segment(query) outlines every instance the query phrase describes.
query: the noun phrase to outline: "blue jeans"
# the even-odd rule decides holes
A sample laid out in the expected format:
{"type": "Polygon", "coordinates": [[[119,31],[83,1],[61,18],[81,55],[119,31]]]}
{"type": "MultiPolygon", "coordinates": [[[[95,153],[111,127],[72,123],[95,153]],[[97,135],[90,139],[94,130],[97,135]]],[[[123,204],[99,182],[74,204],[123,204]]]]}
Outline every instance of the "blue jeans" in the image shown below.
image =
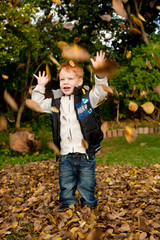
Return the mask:
{"type": "Polygon", "coordinates": [[[76,205],[77,200],[75,196],[75,193],[76,189],[77,189],[81,196],[81,205],[83,206],[87,206],[94,207],[97,205],[97,201],[95,197],[94,196],[96,183],[95,172],[95,156],[92,156],[89,160],[85,154],[69,154],[67,155],[63,155],[60,157],[59,164],[59,177],[60,191],[60,195],[59,202],[62,204],[60,208],[62,209],[67,207],[71,205],[76,205]]]}

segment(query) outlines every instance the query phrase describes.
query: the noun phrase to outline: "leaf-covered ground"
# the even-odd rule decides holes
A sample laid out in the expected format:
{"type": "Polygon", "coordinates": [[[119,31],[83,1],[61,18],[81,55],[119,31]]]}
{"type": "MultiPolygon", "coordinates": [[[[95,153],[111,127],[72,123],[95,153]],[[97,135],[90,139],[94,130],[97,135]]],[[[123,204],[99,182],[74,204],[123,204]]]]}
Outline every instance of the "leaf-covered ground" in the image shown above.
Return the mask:
{"type": "MultiPolygon", "coordinates": [[[[59,210],[58,195],[59,197],[58,170],[58,163],[51,159],[50,161],[36,162],[6,168],[0,170],[0,239],[16,239],[37,240],[50,239],[54,240],[73,239],[80,239],[95,240],[102,239],[107,240],[112,239],[123,240],[121,239],[132,240],[144,240],[142,239],[156,240],[160,239],[160,165],[157,164],[140,168],[127,165],[96,165],[96,172],[97,181],[96,194],[98,201],[98,206],[94,209],[86,207],[81,208],[79,204],[76,208],[71,207],[65,210],[59,210]]],[[[77,191],[76,193],[79,201],[80,198],[77,191]]]]}

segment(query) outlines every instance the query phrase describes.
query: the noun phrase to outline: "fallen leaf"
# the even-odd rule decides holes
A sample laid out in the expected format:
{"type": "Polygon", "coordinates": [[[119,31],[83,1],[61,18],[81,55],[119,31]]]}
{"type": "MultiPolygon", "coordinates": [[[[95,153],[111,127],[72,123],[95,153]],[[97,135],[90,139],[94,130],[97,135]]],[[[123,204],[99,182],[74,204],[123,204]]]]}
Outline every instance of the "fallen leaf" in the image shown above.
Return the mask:
{"type": "Polygon", "coordinates": [[[56,107],[52,106],[51,108],[52,112],[59,113],[59,111],[56,107]]]}
{"type": "Polygon", "coordinates": [[[124,8],[123,4],[121,0],[112,0],[112,4],[114,9],[117,14],[125,18],[127,17],[127,14],[124,8]]]}
{"type": "Polygon", "coordinates": [[[107,14],[103,15],[102,15],[99,17],[103,20],[108,22],[111,21],[111,15],[107,14]]]}
{"type": "Polygon", "coordinates": [[[4,92],[4,99],[11,107],[14,111],[18,111],[18,106],[16,102],[15,101],[8,92],[6,89],[4,92]]]}
{"type": "Polygon", "coordinates": [[[71,61],[70,59],[69,64],[70,66],[75,67],[75,64],[72,59],[71,61]]]}
{"type": "Polygon", "coordinates": [[[138,105],[134,102],[130,101],[129,104],[129,110],[135,112],[138,110],[138,105]]]}
{"type": "Polygon", "coordinates": [[[47,144],[49,148],[55,152],[57,156],[60,156],[60,152],[58,147],[52,142],[48,142],[47,144]]]}
{"type": "Polygon", "coordinates": [[[125,126],[124,130],[124,134],[127,141],[130,143],[136,140],[137,134],[135,130],[135,129],[132,128],[128,126],[125,126]]]}
{"type": "Polygon", "coordinates": [[[43,111],[40,105],[36,102],[30,99],[26,99],[25,103],[27,107],[34,111],[38,112],[43,113],[43,111]]]}
{"type": "Polygon", "coordinates": [[[152,102],[147,102],[141,105],[141,106],[146,113],[148,114],[152,114],[154,110],[154,106],[152,102]]]}
{"type": "Polygon", "coordinates": [[[88,149],[88,144],[86,140],[84,139],[82,139],[81,143],[84,148],[87,149],[88,149]]]}
{"type": "Polygon", "coordinates": [[[8,125],[6,118],[2,116],[0,116],[0,131],[2,131],[6,129],[7,129],[7,125],[8,125]]]}
{"type": "Polygon", "coordinates": [[[59,67],[60,65],[58,61],[51,55],[49,55],[50,60],[59,67]]]}

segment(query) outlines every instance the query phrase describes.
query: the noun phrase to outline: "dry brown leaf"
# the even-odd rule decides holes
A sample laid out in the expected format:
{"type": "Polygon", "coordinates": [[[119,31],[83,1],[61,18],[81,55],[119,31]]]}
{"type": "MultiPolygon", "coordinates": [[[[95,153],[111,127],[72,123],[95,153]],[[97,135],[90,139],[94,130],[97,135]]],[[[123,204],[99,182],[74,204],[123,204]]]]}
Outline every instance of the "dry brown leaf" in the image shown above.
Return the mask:
{"type": "Polygon", "coordinates": [[[152,69],[152,65],[150,63],[148,59],[146,59],[146,63],[147,67],[151,70],[152,69]]]}
{"type": "Polygon", "coordinates": [[[127,17],[127,14],[124,8],[123,4],[121,0],[112,0],[112,4],[114,9],[117,14],[125,18],[127,17]]]}
{"type": "Polygon", "coordinates": [[[60,65],[58,61],[51,55],[49,55],[50,60],[59,67],[60,65]]]}
{"type": "Polygon", "coordinates": [[[107,14],[103,15],[102,15],[99,17],[103,20],[108,22],[111,21],[111,15],[107,14]]]}
{"type": "Polygon", "coordinates": [[[25,65],[25,63],[21,63],[17,66],[16,70],[17,70],[24,67],[25,65]]]}
{"type": "Polygon", "coordinates": [[[58,156],[60,156],[60,151],[58,147],[52,142],[49,141],[47,144],[49,148],[49,149],[53,150],[56,154],[58,156]]]}
{"type": "Polygon", "coordinates": [[[127,28],[125,24],[121,23],[120,22],[120,26],[122,29],[126,29],[127,28]]]}
{"type": "Polygon", "coordinates": [[[53,21],[53,26],[56,26],[59,22],[58,18],[54,23],[53,21]]]}
{"type": "Polygon", "coordinates": [[[70,22],[65,22],[67,23],[63,24],[63,27],[67,29],[73,29],[74,25],[74,24],[70,22]]]}
{"type": "Polygon", "coordinates": [[[93,228],[89,233],[86,238],[86,240],[91,240],[100,239],[103,235],[103,231],[99,228],[93,228]]]}
{"type": "Polygon", "coordinates": [[[102,87],[104,91],[109,92],[107,93],[113,94],[113,91],[111,87],[109,86],[107,86],[103,84],[101,84],[102,87]]]}
{"type": "Polygon", "coordinates": [[[154,91],[159,95],[160,95],[160,84],[154,87],[153,88],[154,91]]]}
{"type": "Polygon", "coordinates": [[[139,236],[139,240],[145,240],[147,236],[147,233],[146,232],[142,232],[139,236]]]}
{"type": "Polygon", "coordinates": [[[6,89],[4,92],[4,99],[11,107],[14,111],[18,111],[18,106],[16,102],[15,101],[8,92],[6,89]]]}
{"type": "Polygon", "coordinates": [[[152,114],[154,110],[154,106],[152,102],[147,102],[141,105],[141,106],[146,113],[148,114],[152,114]]]}
{"type": "Polygon", "coordinates": [[[7,125],[8,125],[6,118],[2,116],[0,116],[0,131],[2,131],[6,129],[7,129],[7,125]]]}
{"type": "Polygon", "coordinates": [[[76,37],[73,42],[76,44],[80,42],[81,40],[81,38],[80,37],[76,37]]]}
{"type": "Polygon", "coordinates": [[[135,103],[131,101],[129,103],[129,110],[135,112],[138,110],[138,105],[135,103]]]}
{"type": "Polygon", "coordinates": [[[83,48],[75,44],[73,46],[67,47],[62,48],[62,57],[73,60],[82,61],[82,62],[84,61],[88,61],[90,58],[90,56],[86,49],[83,48]]]}
{"type": "Polygon", "coordinates": [[[51,108],[52,112],[59,113],[59,111],[56,107],[52,106],[51,108]]]}
{"type": "Polygon", "coordinates": [[[26,99],[25,103],[27,107],[34,111],[38,112],[43,113],[43,111],[39,104],[36,102],[30,99],[26,99]]]}
{"type": "Polygon", "coordinates": [[[130,227],[128,223],[124,223],[124,225],[123,223],[119,229],[120,232],[129,232],[130,231],[130,227]]]}
{"type": "Polygon", "coordinates": [[[129,33],[130,32],[134,34],[141,34],[140,30],[134,27],[132,27],[129,29],[129,33]]]}
{"type": "Polygon", "coordinates": [[[130,143],[136,140],[137,134],[135,130],[135,129],[132,128],[128,126],[125,126],[124,130],[124,134],[127,141],[130,143]]]}
{"type": "Polygon", "coordinates": [[[157,61],[158,65],[159,69],[160,67],[160,61],[159,57],[152,52],[152,57],[157,61]]]}
{"type": "Polygon", "coordinates": [[[84,139],[82,139],[81,144],[85,149],[88,149],[88,145],[89,146],[86,140],[84,139]]]}
{"type": "Polygon", "coordinates": [[[103,133],[103,137],[106,138],[106,133],[108,129],[108,124],[106,120],[101,126],[101,130],[103,133]]]}

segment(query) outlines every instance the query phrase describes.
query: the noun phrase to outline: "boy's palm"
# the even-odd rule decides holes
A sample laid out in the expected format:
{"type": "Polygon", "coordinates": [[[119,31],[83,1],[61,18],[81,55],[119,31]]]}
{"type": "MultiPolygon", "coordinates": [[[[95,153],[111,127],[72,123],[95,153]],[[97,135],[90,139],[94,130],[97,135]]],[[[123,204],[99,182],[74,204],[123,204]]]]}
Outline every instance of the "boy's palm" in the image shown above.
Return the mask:
{"type": "Polygon", "coordinates": [[[98,69],[99,67],[103,67],[102,66],[105,62],[106,58],[105,57],[105,52],[99,51],[101,52],[97,52],[97,54],[95,60],[92,58],[90,59],[92,63],[94,69],[98,69]]]}
{"type": "Polygon", "coordinates": [[[45,77],[45,71],[43,71],[42,76],[40,71],[39,70],[39,76],[37,76],[34,74],[33,73],[34,76],[37,80],[39,86],[45,87],[45,86],[48,82],[48,76],[46,75],[45,77]]]}

